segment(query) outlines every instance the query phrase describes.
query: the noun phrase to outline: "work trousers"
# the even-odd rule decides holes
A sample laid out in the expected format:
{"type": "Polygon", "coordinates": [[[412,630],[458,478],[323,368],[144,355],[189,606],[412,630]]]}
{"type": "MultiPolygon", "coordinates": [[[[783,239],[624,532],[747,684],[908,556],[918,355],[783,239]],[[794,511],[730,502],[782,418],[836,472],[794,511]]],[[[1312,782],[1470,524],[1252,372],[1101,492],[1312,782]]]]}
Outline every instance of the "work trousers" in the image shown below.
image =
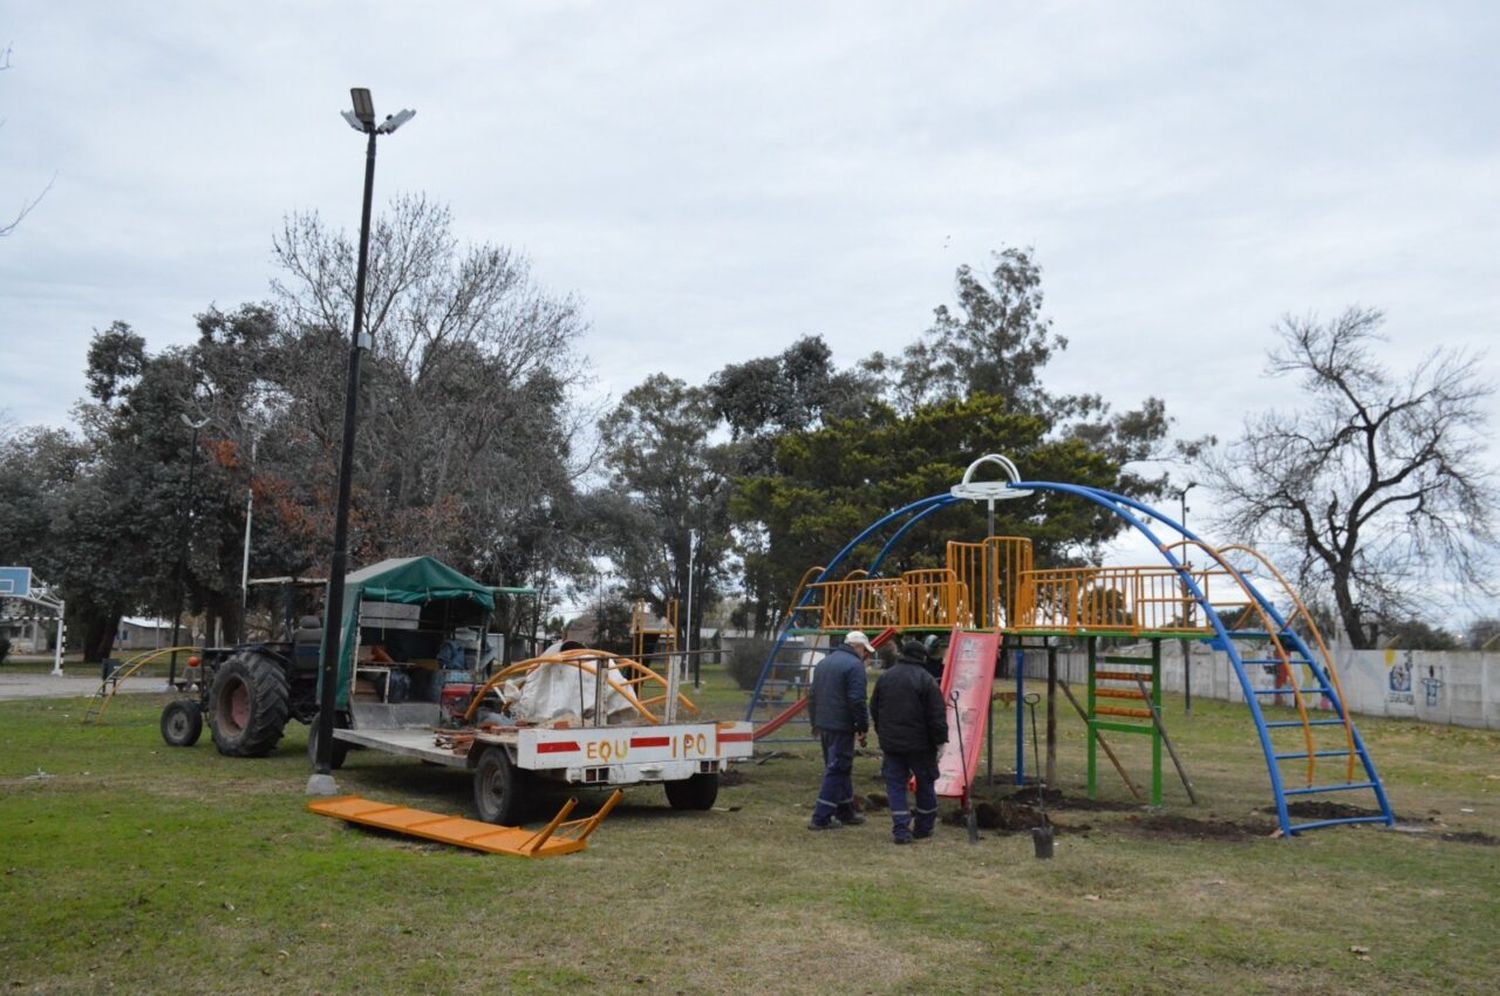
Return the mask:
{"type": "Polygon", "coordinates": [[[821,731],[820,736],[825,768],[823,777],[812,818],[815,823],[826,824],[831,816],[846,817],[852,815],[854,794],[852,776],[855,735],[852,731],[821,731]]]}
{"type": "Polygon", "coordinates": [[[932,835],[938,811],[934,786],[939,772],[935,750],[900,753],[887,752],[883,754],[882,775],[886,785],[892,820],[894,837],[899,840],[911,840],[912,836],[925,837],[932,835]],[[907,786],[909,777],[915,780],[914,821],[912,810],[908,810],[907,786]]]}

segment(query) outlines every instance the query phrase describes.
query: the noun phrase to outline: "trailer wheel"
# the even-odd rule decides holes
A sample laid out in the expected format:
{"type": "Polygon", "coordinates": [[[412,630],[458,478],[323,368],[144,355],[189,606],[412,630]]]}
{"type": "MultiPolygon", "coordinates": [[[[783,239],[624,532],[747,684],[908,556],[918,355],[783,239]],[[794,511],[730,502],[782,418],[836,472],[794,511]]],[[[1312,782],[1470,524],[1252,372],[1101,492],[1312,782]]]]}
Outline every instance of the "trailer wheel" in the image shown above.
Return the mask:
{"type": "MultiPolygon", "coordinates": [[[[315,714],[309,725],[307,749],[309,762],[315,766],[317,762],[318,744],[318,737],[320,726],[319,717],[315,714]]],[[[334,738],[330,760],[332,770],[340,770],[345,762],[351,745],[347,742],[334,738]]],[[[336,713],[334,719],[336,728],[347,728],[348,724],[342,715],[336,713]]]]}
{"type": "Polygon", "coordinates": [[[479,817],[485,822],[504,825],[515,825],[522,822],[526,801],[522,796],[522,788],[526,780],[520,777],[504,746],[493,745],[486,747],[474,770],[474,798],[479,817]]]}
{"type": "Polygon", "coordinates": [[[711,808],[716,800],[719,787],[719,777],[717,771],[692,775],[684,780],[666,782],[664,787],[669,804],[673,809],[706,811],[711,808]]]}
{"type": "Polygon", "coordinates": [[[178,699],[169,703],[163,710],[160,721],[160,728],[163,739],[167,745],[177,747],[191,747],[200,739],[203,726],[202,711],[197,701],[186,699],[178,699]]]}
{"type": "Polygon", "coordinates": [[[216,747],[225,756],[256,757],[270,753],[282,737],[289,715],[289,683],[285,672],[276,660],[255,651],[242,651],[232,655],[216,669],[210,696],[209,721],[216,747]]]}

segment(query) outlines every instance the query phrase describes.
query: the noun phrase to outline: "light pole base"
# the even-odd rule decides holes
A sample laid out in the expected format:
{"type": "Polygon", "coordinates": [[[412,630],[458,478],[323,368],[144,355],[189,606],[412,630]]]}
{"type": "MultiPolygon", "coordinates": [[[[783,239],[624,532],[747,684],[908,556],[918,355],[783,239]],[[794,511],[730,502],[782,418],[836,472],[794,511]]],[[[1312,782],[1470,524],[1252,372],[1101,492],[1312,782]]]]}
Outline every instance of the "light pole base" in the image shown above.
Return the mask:
{"type": "Polygon", "coordinates": [[[314,773],[310,775],[306,788],[306,794],[310,796],[333,796],[338,794],[336,782],[333,775],[329,773],[314,773]]]}

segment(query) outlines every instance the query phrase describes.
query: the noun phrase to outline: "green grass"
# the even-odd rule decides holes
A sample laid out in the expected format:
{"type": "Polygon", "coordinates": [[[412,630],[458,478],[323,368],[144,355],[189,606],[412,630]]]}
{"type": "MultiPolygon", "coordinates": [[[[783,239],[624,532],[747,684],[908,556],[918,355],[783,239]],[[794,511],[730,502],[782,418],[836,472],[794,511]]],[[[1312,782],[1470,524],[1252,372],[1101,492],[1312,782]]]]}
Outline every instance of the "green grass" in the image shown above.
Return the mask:
{"type": "MultiPolygon", "coordinates": [[[[580,854],[540,862],[488,856],[368,831],[305,813],[305,731],[294,723],[277,755],[256,761],[220,758],[206,737],[193,749],[166,748],[156,728],[162,697],[120,695],[99,727],[81,726],[82,700],[0,704],[0,987],[19,992],[428,992],[559,991],[782,992],[999,992],[1065,988],[1098,991],[1378,992],[1493,989],[1492,932],[1500,917],[1500,848],[1440,839],[1443,831],[1500,834],[1495,733],[1370,720],[1360,724],[1400,814],[1421,821],[1421,835],[1353,827],[1318,831],[1290,841],[1248,836],[1207,839],[1142,829],[1142,812],[1101,758],[1101,794],[1118,809],[1055,811],[1061,833],[1053,861],[1036,861],[1029,836],[987,833],[977,846],[946,824],[930,844],[893,848],[881,812],[864,827],[813,835],[804,830],[819,771],[812,744],[782,746],[791,756],[742,767],[746,780],[722,790],[715,812],[673,813],[659,788],[633,789],[580,854]]],[[[1169,698],[1165,715],[1204,804],[1191,808],[1167,763],[1165,816],[1250,825],[1270,823],[1265,771],[1244,709],[1199,699],[1190,718],[1169,698]]],[[[466,775],[359,751],[337,775],[341,791],[443,811],[471,812],[466,775]]],[[[1062,704],[1058,786],[1070,797],[1083,796],[1082,728],[1062,704]]],[[[735,717],[742,699],[710,670],[703,703],[722,718],[735,717]]],[[[996,766],[1009,771],[1014,713],[997,708],[996,766]]],[[[1146,741],[1115,740],[1138,782],[1148,782],[1146,741]]],[[[874,759],[857,760],[856,787],[876,791],[874,759]]]]}

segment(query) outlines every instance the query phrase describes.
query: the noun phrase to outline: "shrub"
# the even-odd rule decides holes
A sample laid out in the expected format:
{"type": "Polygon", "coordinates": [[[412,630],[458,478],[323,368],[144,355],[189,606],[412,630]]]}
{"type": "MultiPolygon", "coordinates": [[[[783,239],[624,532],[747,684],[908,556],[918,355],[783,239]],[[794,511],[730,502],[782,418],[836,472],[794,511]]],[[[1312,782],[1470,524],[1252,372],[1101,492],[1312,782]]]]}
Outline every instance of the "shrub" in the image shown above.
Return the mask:
{"type": "Polygon", "coordinates": [[[729,673],[740,689],[748,690],[753,689],[759,677],[766,658],[774,644],[770,639],[752,638],[735,641],[728,654],[726,666],[729,673]]]}

